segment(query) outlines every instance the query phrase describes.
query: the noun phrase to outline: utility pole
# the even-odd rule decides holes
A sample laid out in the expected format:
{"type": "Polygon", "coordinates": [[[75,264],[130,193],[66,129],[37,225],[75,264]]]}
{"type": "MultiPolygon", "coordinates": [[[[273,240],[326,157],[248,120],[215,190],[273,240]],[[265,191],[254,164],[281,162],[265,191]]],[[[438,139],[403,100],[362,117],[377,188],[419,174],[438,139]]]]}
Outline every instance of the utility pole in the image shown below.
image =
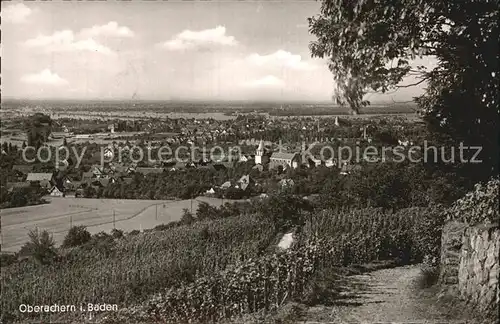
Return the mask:
{"type": "Polygon", "coordinates": [[[72,227],[72,215],[70,215],[70,230],[72,227]]]}
{"type": "Polygon", "coordinates": [[[113,228],[116,229],[115,222],[115,211],[113,208],[113,228]]]}
{"type": "Polygon", "coordinates": [[[191,195],[191,215],[193,212],[193,195],[191,195]]]}
{"type": "Polygon", "coordinates": [[[155,219],[158,220],[158,206],[156,203],[155,207],[156,205],[155,212],[155,219]]]}

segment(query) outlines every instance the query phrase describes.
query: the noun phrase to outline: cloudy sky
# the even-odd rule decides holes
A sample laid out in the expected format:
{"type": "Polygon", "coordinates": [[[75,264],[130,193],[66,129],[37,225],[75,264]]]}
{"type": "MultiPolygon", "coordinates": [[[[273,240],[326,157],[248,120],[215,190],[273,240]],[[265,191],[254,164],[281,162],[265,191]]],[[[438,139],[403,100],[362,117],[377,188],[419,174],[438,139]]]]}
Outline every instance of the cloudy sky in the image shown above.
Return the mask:
{"type": "MultiPolygon", "coordinates": [[[[332,76],[323,60],[311,59],[307,44],[314,39],[308,32],[306,18],[319,12],[319,3],[314,1],[286,2],[207,2],[142,1],[134,2],[2,2],[2,93],[3,97],[28,98],[124,99],[151,99],[156,100],[185,99],[240,100],[298,100],[317,101],[330,100],[333,88],[332,76]]],[[[412,89],[392,95],[397,100],[407,100],[422,90],[412,89]]],[[[391,99],[384,96],[371,96],[372,101],[391,99]]]]}

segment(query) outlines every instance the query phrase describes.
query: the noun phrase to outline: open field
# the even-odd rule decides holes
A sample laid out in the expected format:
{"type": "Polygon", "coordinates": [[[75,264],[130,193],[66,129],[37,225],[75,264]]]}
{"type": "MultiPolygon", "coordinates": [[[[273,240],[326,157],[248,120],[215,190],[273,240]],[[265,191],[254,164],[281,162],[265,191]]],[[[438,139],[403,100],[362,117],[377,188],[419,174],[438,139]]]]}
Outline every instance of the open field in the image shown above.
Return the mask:
{"type": "Polygon", "coordinates": [[[217,112],[209,113],[211,112],[203,113],[188,113],[190,112],[182,113],[183,112],[175,113],[161,113],[153,112],[131,111],[113,111],[105,113],[101,112],[91,112],[78,111],[70,113],[51,113],[50,116],[53,119],[71,118],[72,119],[91,120],[98,119],[107,120],[111,120],[119,118],[121,120],[129,120],[131,121],[141,119],[160,118],[181,119],[179,118],[190,119],[192,118],[199,119],[231,120],[237,118],[234,116],[228,116],[223,113],[217,112]]]}
{"type": "MultiPolygon", "coordinates": [[[[191,200],[170,201],[152,200],[91,199],[81,198],[49,198],[51,203],[44,205],[5,209],[0,211],[2,226],[2,251],[17,252],[27,240],[27,233],[37,227],[42,230],[46,230],[53,234],[55,241],[60,244],[71,225],[85,225],[92,234],[104,231],[110,232],[113,228],[113,218],[117,229],[128,231],[152,228],[158,225],[176,221],[181,218],[183,208],[191,209],[191,200]]],[[[202,200],[216,206],[220,206],[222,202],[220,199],[200,197],[192,201],[193,211],[196,211],[198,205],[202,200]]]]}

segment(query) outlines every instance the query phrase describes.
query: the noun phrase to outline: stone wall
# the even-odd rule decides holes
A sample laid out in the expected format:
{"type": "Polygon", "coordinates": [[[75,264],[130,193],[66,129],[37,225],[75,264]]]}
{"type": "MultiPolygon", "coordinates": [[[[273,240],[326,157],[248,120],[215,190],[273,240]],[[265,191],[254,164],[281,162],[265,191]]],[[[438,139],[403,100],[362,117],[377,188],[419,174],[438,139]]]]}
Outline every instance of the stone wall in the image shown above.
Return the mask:
{"type": "Polygon", "coordinates": [[[460,261],[461,249],[463,242],[464,233],[467,227],[466,224],[455,221],[452,221],[445,224],[442,231],[441,248],[440,275],[439,280],[442,285],[454,285],[458,284],[458,277],[460,261]]]}
{"type": "Polygon", "coordinates": [[[454,289],[459,296],[480,313],[498,314],[500,301],[498,284],[500,267],[499,263],[500,243],[500,228],[495,224],[471,226],[454,221],[446,224],[443,229],[441,253],[440,282],[443,286],[454,289]]]}
{"type": "Polygon", "coordinates": [[[498,314],[498,304],[500,303],[498,281],[499,283],[499,276],[500,230],[497,225],[481,225],[467,228],[464,234],[460,257],[460,263],[458,271],[458,290],[461,298],[470,303],[482,313],[487,313],[498,314]]]}

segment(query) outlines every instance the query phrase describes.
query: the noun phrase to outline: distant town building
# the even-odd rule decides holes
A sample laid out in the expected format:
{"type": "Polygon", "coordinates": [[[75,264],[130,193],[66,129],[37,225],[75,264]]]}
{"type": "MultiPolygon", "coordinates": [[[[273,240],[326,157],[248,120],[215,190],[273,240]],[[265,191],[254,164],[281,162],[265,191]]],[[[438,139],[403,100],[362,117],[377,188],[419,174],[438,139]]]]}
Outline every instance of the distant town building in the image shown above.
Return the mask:
{"type": "Polygon", "coordinates": [[[265,149],[263,140],[261,140],[258,147],[256,151],[255,158],[255,163],[258,164],[264,164],[265,149]]]}
{"type": "Polygon", "coordinates": [[[244,175],[238,180],[238,184],[239,186],[242,190],[246,190],[252,182],[251,177],[250,179],[249,175],[244,175]]]}
{"type": "Polygon", "coordinates": [[[137,167],[135,171],[135,173],[139,173],[144,175],[151,174],[159,174],[164,172],[164,169],[162,168],[143,167],[142,167],[137,167]]]}
{"type": "Polygon", "coordinates": [[[55,197],[63,197],[64,195],[64,193],[55,186],[51,189],[50,194],[50,196],[55,197]]]}
{"type": "Polygon", "coordinates": [[[296,153],[290,153],[274,152],[271,156],[269,160],[269,169],[273,169],[277,168],[281,166],[285,169],[289,168],[293,168],[294,169],[299,167],[300,163],[300,154],[296,153]]]}
{"type": "Polygon", "coordinates": [[[228,181],[224,183],[219,187],[222,189],[227,189],[231,187],[231,183],[232,182],[228,181]]]}
{"type": "Polygon", "coordinates": [[[51,173],[29,173],[27,177],[26,181],[30,183],[38,182],[41,187],[49,189],[52,187],[52,182],[53,174],[51,173]]]}
{"type": "Polygon", "coordinates": [[[13,191],[16,189],[24,188],[28,188],[30,185],[30,183],[24,182],[7,182],[5,186],[8,192],[12,192],[13,191]]]}

